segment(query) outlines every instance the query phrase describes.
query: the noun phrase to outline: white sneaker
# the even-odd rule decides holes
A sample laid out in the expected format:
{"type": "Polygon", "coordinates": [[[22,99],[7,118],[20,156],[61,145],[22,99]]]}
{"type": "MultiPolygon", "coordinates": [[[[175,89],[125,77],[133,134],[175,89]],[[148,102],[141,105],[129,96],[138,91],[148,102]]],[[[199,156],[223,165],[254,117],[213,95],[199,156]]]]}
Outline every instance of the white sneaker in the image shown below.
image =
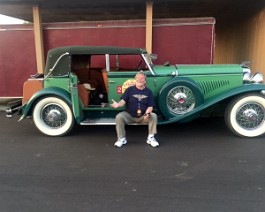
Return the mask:
{"type": "Polygon", "coordinates": [[[114,146],[119,147],[121,147],[127,143],[127,142],[126,138],[121,138],[123,139],[117,139],[119,140],[115,142],[114,146]]]}
{"type": "Polygon", "coordinates": [[[159,144],[154,137],[149,137],[151,138],[148,137],[146,142],[148,143],[146,144],[149,144],[153,147],[158,147],[159,145],[159,144]]]}

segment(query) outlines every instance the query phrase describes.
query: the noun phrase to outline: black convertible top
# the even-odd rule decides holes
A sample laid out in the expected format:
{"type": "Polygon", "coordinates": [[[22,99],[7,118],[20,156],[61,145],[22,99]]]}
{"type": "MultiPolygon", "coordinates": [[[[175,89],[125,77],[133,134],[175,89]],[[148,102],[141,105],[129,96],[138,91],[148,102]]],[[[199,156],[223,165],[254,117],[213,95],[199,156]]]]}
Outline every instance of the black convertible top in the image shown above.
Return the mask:
{"type": "Polygon", "coordinates": [[[61,47],[53,49],[48,51],[47,61],[44,74],[47,75],[51,69],[55,66],[59,66],[61,70],[60,73],[54,74],[56,73],[52,74],[58,76],[66,74],[69,70],[68,71],[70,64],[70,57],[68,56],[79,54],[89,54],[100,55],[104,54],[117,55],[135,55],[148,53],[145,49],[139,48],[120,47],[108,46],[64,46],[66,47],[61,47]]]}

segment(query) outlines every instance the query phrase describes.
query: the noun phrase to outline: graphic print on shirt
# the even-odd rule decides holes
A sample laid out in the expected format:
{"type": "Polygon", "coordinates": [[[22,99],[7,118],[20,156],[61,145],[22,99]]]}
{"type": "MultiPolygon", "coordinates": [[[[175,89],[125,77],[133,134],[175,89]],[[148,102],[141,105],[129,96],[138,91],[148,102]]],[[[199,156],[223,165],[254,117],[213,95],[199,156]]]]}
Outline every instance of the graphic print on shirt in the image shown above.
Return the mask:
{"type": "Polygon", "coordinates": [[[139,103],[142,99],[149,97],[148,96],[140,94],[134,94],[133,96],[138,99],[139,103]]]}
{"type": "Polygon", "coordinates": [[[148,96],[141,94],[136,94],[132,95],[132,96],[138,99],[138,107],[136,112],[137,116],[137,117],[141,117],[143,115],[142,112],[141,107],[141,103],[142,99],[149,97],[148,96]]]}

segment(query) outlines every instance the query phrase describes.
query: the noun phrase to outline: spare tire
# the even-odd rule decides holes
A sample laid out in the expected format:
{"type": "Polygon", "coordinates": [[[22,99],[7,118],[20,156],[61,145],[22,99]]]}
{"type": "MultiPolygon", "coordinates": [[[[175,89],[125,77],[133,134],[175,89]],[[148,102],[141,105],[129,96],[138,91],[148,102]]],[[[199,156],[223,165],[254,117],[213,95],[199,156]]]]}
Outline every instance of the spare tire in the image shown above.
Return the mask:
{"type": "Polygon", "coordinates": [[[163,87],[161,91],[160,90],[159,101],[159,105],[160,109],[164,116],[170,118],[182,115],[187,113],[191,111],[195,108],[199,106],[204,102],[204,98],[200,88],[198,84],[196,82],[192,81],[180,80],[176,80],[163,87]]]}

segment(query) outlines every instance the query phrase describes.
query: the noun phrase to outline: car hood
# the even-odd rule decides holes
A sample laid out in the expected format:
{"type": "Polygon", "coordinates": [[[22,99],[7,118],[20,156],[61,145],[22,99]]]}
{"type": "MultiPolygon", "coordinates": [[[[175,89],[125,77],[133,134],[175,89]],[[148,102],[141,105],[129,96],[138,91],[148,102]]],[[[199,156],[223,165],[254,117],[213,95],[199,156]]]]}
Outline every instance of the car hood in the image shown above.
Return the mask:
{"type": "Polygon", "coordinates": [[[209,65],[205,64],[203,65],[157,65],[153,66],[153,71],[154,71],[156,75],[170,75],[175,73],[175,74],[179,76],[190,75],[202,75],[221,74],[242,74],[242,68],[241,66],[237,64],[227,65],[209,65]]]}
{"type": "Polygon", "coordinates": [[[179,76],[188,75],[202,75],[221,74],[243,74],[241,65],[233,64],[231,65],[177,65],[177,71],[179,76]]]}

